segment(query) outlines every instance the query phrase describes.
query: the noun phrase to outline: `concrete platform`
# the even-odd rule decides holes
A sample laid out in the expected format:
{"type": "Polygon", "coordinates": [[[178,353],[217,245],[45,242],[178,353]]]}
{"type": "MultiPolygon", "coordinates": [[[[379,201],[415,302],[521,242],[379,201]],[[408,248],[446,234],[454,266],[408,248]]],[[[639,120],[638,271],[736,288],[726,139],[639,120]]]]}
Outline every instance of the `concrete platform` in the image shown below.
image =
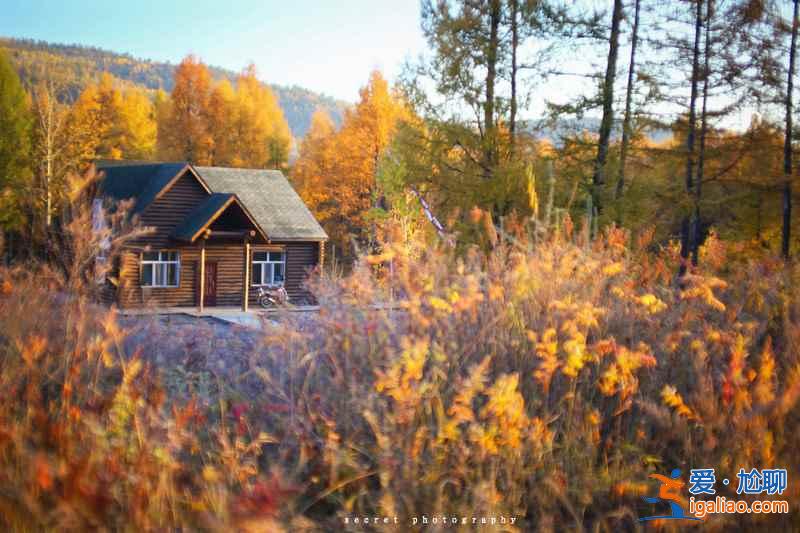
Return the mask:
{"type": "Polygon", "coordinates": [[[282,313],[315,312],[319,310],[319,306],[292,306],[276,309],[251,308],[246,312],[239,307],[214,307],[205,307],[201,313],[197,307],[148,307],[121,309],[120,313],[127,316],[154,315],[172,315],[177,314],[198,317],[207,317],[242,326],[260,329],[262,318],[273,317],[282,313]]]}

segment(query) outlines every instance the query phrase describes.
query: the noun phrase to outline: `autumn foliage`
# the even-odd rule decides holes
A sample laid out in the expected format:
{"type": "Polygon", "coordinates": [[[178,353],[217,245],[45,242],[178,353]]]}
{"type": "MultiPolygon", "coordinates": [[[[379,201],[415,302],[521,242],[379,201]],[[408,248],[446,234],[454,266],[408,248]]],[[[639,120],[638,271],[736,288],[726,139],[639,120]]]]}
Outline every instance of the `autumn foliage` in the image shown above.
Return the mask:
{"type": "Polygon", "coordinates": [[[159,105],[159,115],[164,118],[158,123],[158,150],[160,157],[167,160],[185,160],[200,165],[226,166],[250,168],[280,168],[287,163],[291,137],[288,126],[275,97],[256,77],[255,67],[251,65],[238,76],[235,89],[226,79],[214,84],[208,68],[194,56],[189,56],[176,68],[175,85],[170,98],[159,105]]]}
{"type": "Polygon", "coordinates": [[[380,72],[374,71],[360,93],[360,99],[353,109],[347,111],[341,128],[337,131],[329,117],[323,112],[317,112],[313,117],[311,127],[301,144],[298,159],[292,172],[292,179],[301,196],[323,225],[342,255],[351,261],[355,255],[351,239],[361,246],[375,242],[377,230],[375,226],[374,209],[385,205],[378,183],[378,175],[381,162],[401,123],[411,119],[411,113],[398,93],[392,91],[380,72]]]}
{"type": "Polygon", "coordinates": [[[432,246],[409,256],[405,245],[386,243],[381,254],[362,258],[349,278],[313,281],[322,309],[309,325],[295,315],[282,316],[280,325],[265,324],[263,343],[251,356],[246,374],[262,381],[261,391],[242,399],[235,385],[174,395],[167,369],[150,366],[151,354],[124,352],[126,333],[114,311],[101,311],[83,298],[52,298],[61,291],[58,275],[2,272],[0,387],[0,522],[14,528],[84,529],[97,527],[153,529],[327,530],[341,528],[344,516],[408,516],[428,512],[450,516],[515,515],[519,530],[635,529],[637,517],[651,512],[640,496],[652,493],[647,474],[706,466],[733,480],[739,467],[788,468],[790,515],[714,515],[707,520],[712,529],[790,530],[798,527],[798,487],[790,477],[799,468],[797,400],[800,394],[800,308],[791,288],[799,273],[770,258],[752,259],[712,236],[704,247],[702,266],[674,286],[677,245],[649,252],[651,233],[630,242],[628,234],[613,228],[592,243],[571,234],[570,227],[536,244],[500,235],[491,254],[475,249],[462,257],[432,246]]]}

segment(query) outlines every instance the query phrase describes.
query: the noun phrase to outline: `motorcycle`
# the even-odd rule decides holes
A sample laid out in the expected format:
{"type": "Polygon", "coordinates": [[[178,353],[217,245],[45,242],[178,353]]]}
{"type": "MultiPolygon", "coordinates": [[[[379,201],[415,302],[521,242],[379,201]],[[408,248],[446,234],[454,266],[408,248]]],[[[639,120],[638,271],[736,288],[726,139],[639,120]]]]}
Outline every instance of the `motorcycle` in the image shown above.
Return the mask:
{"type": "Polygon", "coordinates": [[[287,292],[283,286],[276,287],[258,287],[258,302],[261,307],[265,309],[268,309],[285,306],[289,301],[289,297],[287,292]]]}

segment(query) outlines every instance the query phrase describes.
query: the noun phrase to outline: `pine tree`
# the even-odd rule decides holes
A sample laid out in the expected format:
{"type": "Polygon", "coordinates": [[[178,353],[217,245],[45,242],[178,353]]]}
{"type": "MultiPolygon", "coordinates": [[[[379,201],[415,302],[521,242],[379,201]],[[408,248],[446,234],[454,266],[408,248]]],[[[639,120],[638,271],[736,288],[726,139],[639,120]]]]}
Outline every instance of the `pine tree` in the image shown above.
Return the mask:
{"type": "Polygon", "coordinates": [[[30,138],[32,120],[27,97],[15,70],[5,53],[0,50],[0,231],[18,230],[24,225],[24,214],[21,208],[26,190],[29,186],[31,177],[29,169],[31,151],[30,138]]]}

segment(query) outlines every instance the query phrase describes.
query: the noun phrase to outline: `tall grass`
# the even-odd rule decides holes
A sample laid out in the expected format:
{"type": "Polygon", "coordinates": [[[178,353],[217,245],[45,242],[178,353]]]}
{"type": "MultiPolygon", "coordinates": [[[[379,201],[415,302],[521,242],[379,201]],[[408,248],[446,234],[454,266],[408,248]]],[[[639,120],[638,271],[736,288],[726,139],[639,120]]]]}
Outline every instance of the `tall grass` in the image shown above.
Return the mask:
{"type": "Polygon", "coordinates": [[[457,516],[517,516],[516,530],[636,530],[638,517],[654,511],[640,497],[656,493],[648,474],[708,467],[735,481],[739,468],[788,468],[790,515],[717,515],[706,520],[712,529],[798,529],[800,430],[795,406],[800,392],[800,305],[792,291],[800,273],[771,258],[751,259],[712,237],[702,251],[701,267],[677,284],[673,277],[679,254],[672,246],[654,253],[646,235],[633,244],[621,230],[611,230],[591,244],[560,235],[536,244],[500,243],[488,254],[474,250],[456,258],[449,250],[414,250],[389,243],[380,256],[365,257],[348,278],[312,280],[321,308],[310,324],[287,315],[278,327],[265,324],[263,347],[252,354],[247,374],[261,379],[261,390],[244,398],[227,394],[187,401],[166,395],[161,369],[145,364],[141,354],[123,352],[125,333],[114,314],[81,296],[56,300],[43,282],[47,272],[3,271],[0,325],[0,521],[15,529],[107,529],[312,530],[346,529],[345,516],[457,516]]]}

